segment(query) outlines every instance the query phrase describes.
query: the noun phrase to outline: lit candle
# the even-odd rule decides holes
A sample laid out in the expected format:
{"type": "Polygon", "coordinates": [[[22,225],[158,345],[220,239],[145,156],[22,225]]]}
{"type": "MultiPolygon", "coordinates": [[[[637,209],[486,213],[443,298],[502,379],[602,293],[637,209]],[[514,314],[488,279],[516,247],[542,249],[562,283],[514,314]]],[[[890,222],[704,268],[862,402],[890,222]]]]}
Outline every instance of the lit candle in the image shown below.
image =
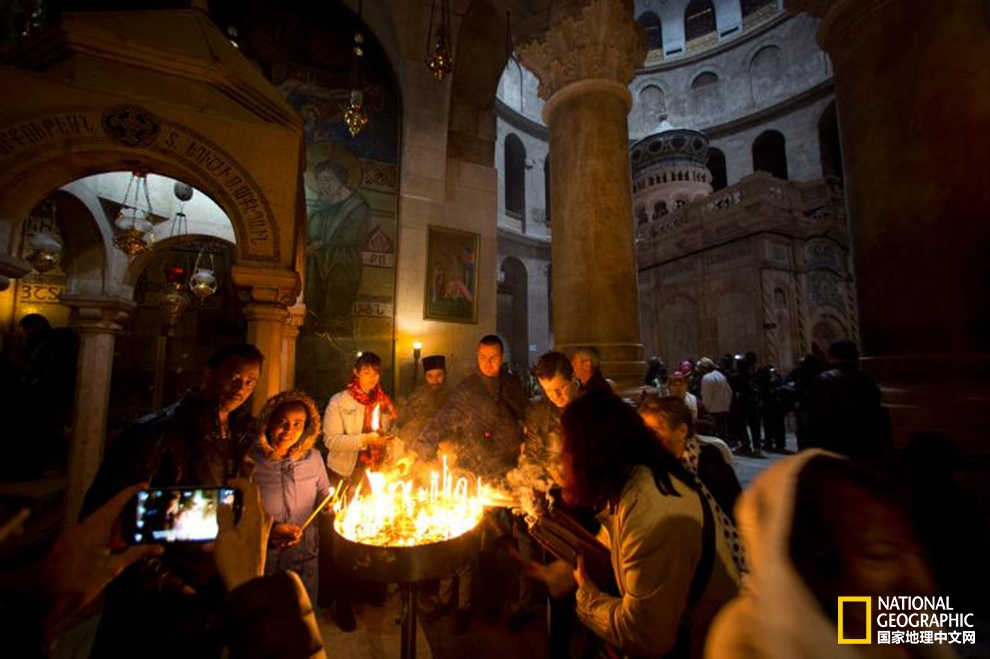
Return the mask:
{"type": "Polygon", "coordinates": [[[378,432],[380,425],[380,416],[379,405],[376,404],[373,410],[371,420],[371,430],[374,432],[378,432]]]}

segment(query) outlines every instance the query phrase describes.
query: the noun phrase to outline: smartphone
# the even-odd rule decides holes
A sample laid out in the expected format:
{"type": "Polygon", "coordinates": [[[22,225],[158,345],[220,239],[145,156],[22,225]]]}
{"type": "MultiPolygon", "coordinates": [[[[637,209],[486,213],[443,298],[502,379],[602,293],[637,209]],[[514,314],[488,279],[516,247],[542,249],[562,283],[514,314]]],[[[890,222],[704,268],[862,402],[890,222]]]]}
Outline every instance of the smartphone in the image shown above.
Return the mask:
{"type": "Polygon", "coordinates": [[[133,513],[130,517],[133,525],[129,530],[131,544],[156,544],[186,542],[210,542],[215,540],[219,529],[217,515],[219,504],[233,505],[235,519],[239,518],[241,497],[239,489],[225,487],[201,488],[189,487],[172,487],[168,488],[151,488],[139,491],[133,502],[133,513]]]}

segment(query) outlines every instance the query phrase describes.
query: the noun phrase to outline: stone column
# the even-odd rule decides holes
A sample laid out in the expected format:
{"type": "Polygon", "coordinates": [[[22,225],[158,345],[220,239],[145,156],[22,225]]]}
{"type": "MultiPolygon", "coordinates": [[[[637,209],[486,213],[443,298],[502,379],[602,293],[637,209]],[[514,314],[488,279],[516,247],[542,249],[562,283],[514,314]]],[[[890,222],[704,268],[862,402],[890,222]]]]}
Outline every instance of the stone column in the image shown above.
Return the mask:
{"type": "Polygon", "coordinates": [[[106,428],[113,363],[114,341],[136,305],[133,301],[120,298],[72,296],[62,296],[62,303],[72,308],[71,321],[79,339],[72,439],[70,447],[66,501],[66,521],[73,524],[78,516],[85,494],[97,472],[102,460],[106,436],[106,428]]]}
{"type": "Polygon", "coordinates": [[[259,381],[252,399],[252,412],[258,414],[268,398],[284,390],[282,361],[284,332],[289,314],[288,307],[294,304],[299,292],[299,277],[294,271],[240,266],[234,266],[231,270],[232,279],[241,292],[241,297],[247,301],[244,312],[247,323],[247,342],[256,346],[265,357],[259,381]]]}
{"type": "Polygon", "coordinates": [[[643,30],[634,20],[631,0],[592,0],[554,5],[550,27],[543,36],[516,49],[521,61],[540,79],[539,95],[547,101],[542,115],[549,128],[551,202],[552,210],[553,315],[555,348],[566,352],[579,345],[594,345],[601,351],[604,373],[624,385],[638,383],[644,370],[639,322],[637,274],[633,228],[627,116],[632,104],[627,86],[646,55],[643,30]]]}
{"type": "Polygon", "coordinates": [[[896,446],[920,431],[937,431],[951,438],[969,455],[989,456],[985,426],[990,398],[990,277],[986,264],[990,250],[990,152],[985,141],[990,132],[990,70],[987,64],[990,42],[986,3],[979,0],[937,3],[920,0],[786,0],[788,10],[807,11],[822,18],[818,41],[832,59],[853,253],[864,366],[880,384],[894,423],[896,446]]]}
{"type": "Polygon", "coordinates": [[[304,304],[298,303],[287,309],[289,315],[283,329],[281,363],[282,368],[281,381],[284,390],[295,389],[296,350],[296,342],[305,319],[306,308],[304,304]]]}

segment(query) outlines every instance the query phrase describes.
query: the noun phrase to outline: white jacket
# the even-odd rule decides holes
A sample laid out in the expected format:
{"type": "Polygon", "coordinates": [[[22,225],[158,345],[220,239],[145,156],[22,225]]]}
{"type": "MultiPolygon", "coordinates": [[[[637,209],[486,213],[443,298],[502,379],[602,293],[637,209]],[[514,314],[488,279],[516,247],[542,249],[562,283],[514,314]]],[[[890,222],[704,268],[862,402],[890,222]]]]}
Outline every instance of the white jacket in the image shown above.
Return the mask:
{"type": "Polygon", "coordinates": [[[363,446],[363,430],[365,407],[345,390],[331,397],[323,417],[323,425],[324,443],[328,450],[327,465],[330,470],[342,477],[349,477],[353,471],[357,462],[358,454],[363,446]]]}
{"type": "MultiPolygon", "coordinates": [[[[673,649],[697,564],[701,557],[703,513],[698,495],[675,477],[670,479],[680,496],[665,496],[660,493],[648,468],[639,465],[632,470],[615,509],[598,516],[603,524],[599,537],[610,548],[613,570],[622,596],[614,597],[600,590],[588,580],[577,590],[576,610],[583,624],[599,636],[628,654],[652,659],[664,656],[673,649]]],[[[701,657],[705,634],[718,609],[736,593],[740,578],[731,557],[731,550],[721,529],[715,529],[716,550],[714,565],[706,589],[690,611],[693,659],[701,657]]]]}

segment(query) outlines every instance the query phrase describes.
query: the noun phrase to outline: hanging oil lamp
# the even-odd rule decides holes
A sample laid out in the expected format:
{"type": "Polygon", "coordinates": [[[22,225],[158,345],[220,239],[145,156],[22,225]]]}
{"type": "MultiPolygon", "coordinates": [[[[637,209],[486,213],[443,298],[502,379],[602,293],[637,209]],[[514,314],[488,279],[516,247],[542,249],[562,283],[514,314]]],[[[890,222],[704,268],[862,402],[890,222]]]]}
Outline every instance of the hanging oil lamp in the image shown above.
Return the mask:
{"type": "Polygon", "coordinates": [[[434,37],[434,20],[437,0],[433,0],[431,9],[430,24],[427,36],[426,48],[427,52],[426,63],[437,82],[442,82],[445,76],[452,72],[453,62],[450,47],[450,11],[449,0],[441,0],[441,14],[440,19],[436,26],[436,32],[434,37]]]}

